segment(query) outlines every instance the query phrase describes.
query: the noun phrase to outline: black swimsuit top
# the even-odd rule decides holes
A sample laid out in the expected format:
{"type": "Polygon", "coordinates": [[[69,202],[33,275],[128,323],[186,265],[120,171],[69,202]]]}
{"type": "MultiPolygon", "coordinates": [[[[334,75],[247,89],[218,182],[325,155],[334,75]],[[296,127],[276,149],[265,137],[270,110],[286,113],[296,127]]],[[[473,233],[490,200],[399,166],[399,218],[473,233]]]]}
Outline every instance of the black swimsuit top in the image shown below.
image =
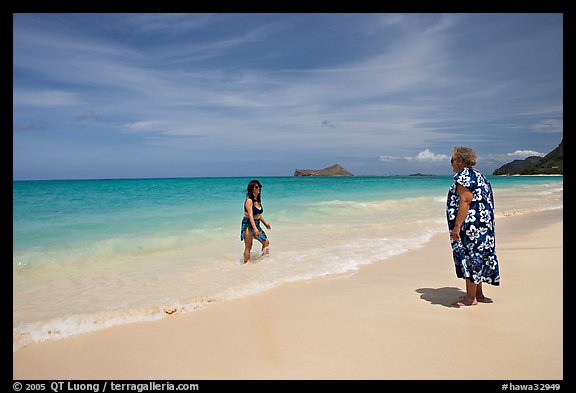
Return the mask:
{"type": "MultiPolygon", "coordinates": [[[[253,203],[252,209],[253,215],[259,215],[263,213],[263,207],[260,209],[256,207],[255,203],[253,203]]],[[[244,209],[246,212],[246,206],[244,203],[244,209]]]]}

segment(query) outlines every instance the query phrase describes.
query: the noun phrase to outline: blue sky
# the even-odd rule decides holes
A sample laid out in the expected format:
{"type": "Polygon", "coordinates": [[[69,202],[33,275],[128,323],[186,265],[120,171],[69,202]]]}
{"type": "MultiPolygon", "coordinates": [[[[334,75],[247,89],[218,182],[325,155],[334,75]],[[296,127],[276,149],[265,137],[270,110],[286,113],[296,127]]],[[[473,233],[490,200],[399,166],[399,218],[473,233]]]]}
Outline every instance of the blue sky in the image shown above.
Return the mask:
{"type": "Polygon", "coordinates": [[[450,174],[449,156],[453,145],[471,146],[480,154],[478,168],[488,174],[505,163],[532,155],[544,155],[559,145],[563,135],[563,15],[558,13],[453,14],[345,14],[222,14],[13,14],[13,179],[64,179],[219,176],[291,176],[295,169],[324,168],[337,162],[356,175],[450,174]]]}

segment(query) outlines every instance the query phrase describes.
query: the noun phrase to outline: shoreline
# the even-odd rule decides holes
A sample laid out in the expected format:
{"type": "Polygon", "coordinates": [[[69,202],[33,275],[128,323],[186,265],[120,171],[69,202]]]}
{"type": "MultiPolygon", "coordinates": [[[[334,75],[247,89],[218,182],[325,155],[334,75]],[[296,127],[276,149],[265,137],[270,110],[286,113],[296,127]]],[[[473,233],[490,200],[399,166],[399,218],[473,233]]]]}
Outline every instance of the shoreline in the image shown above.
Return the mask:
{"type": "Polygon", "coordinates": [[[250,296],[217,303],[190,313],[175,314],[161,320],[117,326],[60,340],[34,343],[13,353],[13,379],[501,379],[563,379],[562,313],[562,242],[563,208],[500,218],[497,222],[497,252],[501,264],[502,282],[500,287],[485,286],[485,294],[495,302],[461,309],[451,307],[451,302],[463,293],[464,283],[455,277],[448,237],[438,233],[422,247],[376,263],[362,266],[356,272],[290,283],[250,296]],[[473,374],[462,375],[461,368],[471,350],[487,363],[473,374]],[[470,329],[479,328],[480,332],[472,336],[470,329]]]}

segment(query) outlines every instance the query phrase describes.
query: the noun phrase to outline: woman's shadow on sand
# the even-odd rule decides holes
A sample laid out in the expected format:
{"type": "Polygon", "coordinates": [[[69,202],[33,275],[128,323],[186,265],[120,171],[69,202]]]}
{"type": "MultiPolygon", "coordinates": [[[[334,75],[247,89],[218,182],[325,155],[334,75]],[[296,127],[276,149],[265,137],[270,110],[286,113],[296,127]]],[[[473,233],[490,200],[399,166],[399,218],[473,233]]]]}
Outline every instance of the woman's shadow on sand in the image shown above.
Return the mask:
{"type": "Polygon", "coordinates": [[[443,287],[441,288],[420,288],[415,290],[416,292],[421,294],[420,298],[425,300],[429,302],[434,305],[438,304],[446,307],[455,308],[459,307],[455,304],[459,299],[467,294],[460,289],[455,287],[443,287]]]}

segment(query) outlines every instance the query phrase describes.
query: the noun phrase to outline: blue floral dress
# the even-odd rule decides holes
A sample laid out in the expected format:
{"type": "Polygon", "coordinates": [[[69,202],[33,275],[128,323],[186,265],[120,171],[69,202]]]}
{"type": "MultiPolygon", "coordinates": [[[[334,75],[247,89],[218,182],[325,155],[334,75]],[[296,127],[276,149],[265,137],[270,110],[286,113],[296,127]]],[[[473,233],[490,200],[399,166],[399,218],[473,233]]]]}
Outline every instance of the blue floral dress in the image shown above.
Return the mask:
{"type": "Polygon", "coordinates": [[[474,194],[467,216],[461,228],[461,239],[457,241],[451,239],[451,243],[457,278],[465,278],[478,285],[483,282],[493,285],[498,286],[500,282],[499,265],[495,250],[495,236],[494,199],[491,185],[485,176],[475,168],[464,168],[454,175],[455,183],[450,187],[447,198],[447,216],[449,231],[453,229],[458,211],[460,199],[456,191],[457,183],[469,189],[474,194]]]}

